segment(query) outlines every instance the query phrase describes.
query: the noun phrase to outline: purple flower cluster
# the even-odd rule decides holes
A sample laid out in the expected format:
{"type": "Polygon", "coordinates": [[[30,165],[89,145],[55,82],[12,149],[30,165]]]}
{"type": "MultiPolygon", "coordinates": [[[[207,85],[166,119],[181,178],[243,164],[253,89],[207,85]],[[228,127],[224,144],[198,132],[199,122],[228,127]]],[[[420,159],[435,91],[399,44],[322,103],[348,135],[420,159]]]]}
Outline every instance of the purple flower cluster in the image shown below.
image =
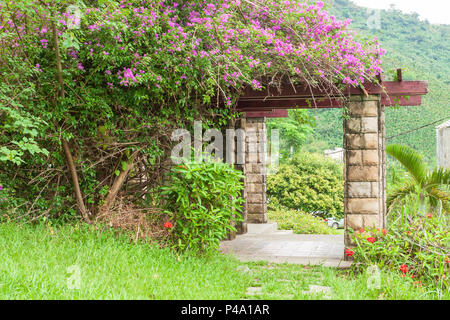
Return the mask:
{"type": "MultiPolygon", "coordinates": [[[[353,34],[347,30],[350,20],[340,21],[323,10],[323,3],[319,1],[315,5],[299,0],[268,0],[264,2],[245,0],[185,1],[181,4],[162,1],[128,1],[122,0],[119,7],[112,9],[86,8],[82,14],[87,38],[81,48],[68,50],[68,56],[73,59],[73,64],[79,71],[86,71],[95,59],[111,64],[101,69],[108,87],[137,85],[146,81],[158,88],[168,83],[178,86],[195,77],[200,81],[211,76],[222,88],[235,88],[247,85],[260,90],[262,76],[286,72],[292,77],[311,83],[328,83],[357,85],[371,79],[381,72],[381,57],[386,52],[379,47],[376,40],[362,44],[356,41],[353,34]],[[162,56],[171,57],[170,67],[157,59],[162,56]],[[125,55],[127,59],[116,59],[116,55],[125,55]],[[151,42],[151,46],[141,46],[146,42],[151,42]]],[[[43,37],[51,27],[45,23],[47,18],[43,18],[43,25],[35,29],[36,36],[43,49],[48,49],[48,41],[43,37]]],[[[74,17],[61,12],[57,18],[59,34],[63,33],[69,23],[78,23],[74,17]]],[[[6,34],[16,32],[25,33],[23,25],[15,25],[14,19],[8,19],[4,25],[6,34]]],[[[15,38],[10,41],[10,46],[18,46],[19,39],[15,38]]],[[[224,92],[226,104],[231,104],[231,99],[224,92]]]]}

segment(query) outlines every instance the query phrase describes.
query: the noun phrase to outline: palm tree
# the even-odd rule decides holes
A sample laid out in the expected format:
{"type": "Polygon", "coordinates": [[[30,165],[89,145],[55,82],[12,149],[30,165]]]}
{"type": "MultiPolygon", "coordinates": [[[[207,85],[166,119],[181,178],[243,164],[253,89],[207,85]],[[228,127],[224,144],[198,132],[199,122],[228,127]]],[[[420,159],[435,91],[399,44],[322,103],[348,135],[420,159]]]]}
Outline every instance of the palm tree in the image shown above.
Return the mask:
{"type": "Polygon", "coordinates": [[[450,195],[449,191],[450,177],[450,171],[443,168],[430,170],[426,165],[422,156],[408,146],[404,145],[393,144],[386,147],[386,152],[400,162],[409,173],[410,179],[403,185],[396,188],[387,197],[388,213],[397,205],[404,204],[408,198],[413,198],[418,196],[422,209],[428,202],[432,210],[441,207],[445,213],[450,213],[450,207],[449,203],[450,195]]]}

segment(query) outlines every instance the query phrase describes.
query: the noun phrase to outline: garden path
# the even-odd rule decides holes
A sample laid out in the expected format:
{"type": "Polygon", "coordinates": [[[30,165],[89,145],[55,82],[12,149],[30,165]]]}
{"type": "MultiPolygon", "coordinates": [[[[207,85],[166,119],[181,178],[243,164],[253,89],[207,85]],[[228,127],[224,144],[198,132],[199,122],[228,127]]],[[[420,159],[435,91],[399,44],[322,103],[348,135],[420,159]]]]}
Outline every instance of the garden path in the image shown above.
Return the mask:
{"type": "Polygon", "coordinates": [[[277,230],[277,223],[270,223],[268,224],[248,224],[248,234],[238,235],[235,240],[227,241],[223,241],[220,246],[221,252],[225,254],[232,254],[241,261],[266,261],[278,263],[290,263],[306,265],[322,265],[326,267],[333,267],[346,268],[350,266],[352,262],[344,261],[344,235],[303,235],[293,234],[292,230],[277,230]]]}

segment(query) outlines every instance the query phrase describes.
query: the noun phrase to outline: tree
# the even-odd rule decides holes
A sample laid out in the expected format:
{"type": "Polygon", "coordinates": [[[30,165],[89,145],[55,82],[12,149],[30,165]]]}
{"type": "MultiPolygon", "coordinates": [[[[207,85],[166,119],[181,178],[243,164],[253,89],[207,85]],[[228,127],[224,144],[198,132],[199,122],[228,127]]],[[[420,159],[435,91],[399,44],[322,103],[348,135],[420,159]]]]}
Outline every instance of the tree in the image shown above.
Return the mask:
{"type": "Polygon", "coordinates": [[[309,115],[307,110],[301,109],[294,110],[289,110],[289,118],[272,119],[267,122],[267,126],[268,134],[271,135],[271,130],[275,129],[279,130],[280,144],[280,156],[282,161],[286,159],[291,155],[297,153],[299,150],[305,143],[308,137],[313,131],[316,124],[314,118],[309,115]]]}
{"type": "Polygon", "coordinates": [[[325,211],[329,216],[343,217],[344,189],[343,169],[341,164],[320,154],[298,153],[285,163],[280,165],[276,174],[269,175],[267,181],[267,194],[271,203],[280,205],[288,209],[299,210],[309,213],[316,211],[325,211]]]}
{"type": "Polygon", "coordinates": [[[421,155],[406,145],[401,145],[393,144],[386,147],[386,152],[400,162],[406,169],[410,178],[403,184],[394,189],[387,197],[387,201],[388,211],[392,211],[395,206],[404,204],[408,199],[419,200],[423,209],[425,209],[425,205],[429,204],[431,208],[435,210],[441,206],[447,214],[450,210],[449,202],[450,196],[448,189],[450,181],[450,171],[441,168],[432,170],[427,167],[421,155]]]}

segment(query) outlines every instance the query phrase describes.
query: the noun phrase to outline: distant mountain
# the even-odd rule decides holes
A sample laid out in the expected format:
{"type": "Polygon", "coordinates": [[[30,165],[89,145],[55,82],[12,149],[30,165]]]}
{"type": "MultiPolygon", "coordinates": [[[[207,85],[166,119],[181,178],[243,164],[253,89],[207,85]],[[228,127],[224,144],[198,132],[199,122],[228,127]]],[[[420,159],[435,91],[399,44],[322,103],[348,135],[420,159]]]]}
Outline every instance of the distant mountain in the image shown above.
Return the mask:
{"type": "MultiPolygon", "coordinates": [[[[389,140],[388,143],[404,143],[422,153],[430,164],[434,164],[436,156],[435,135],[435,128],[439,123],[402,135],[407,131],[420,127],[441,119],[450,119],[450,25],[435,25],[420,20],[418,14],[407,14],[395,9],[375,11],[371,9],[360,7],[347,0],[333,0],[328,11],[341,19],[353,19],[352,28],[359,36],[369,38],[378,37],[382,47],[388,51],[383,60],[386,77],[389,81],[390,72],[396,68],[402,68],[404,80],[429,80],[429,94],[424,97],[422,107],[410,107],[388,108],[386,115],[387,137],[398,136],[389,140]]],[[[315,110],[311,112],[318,116],[315,140],[326,141],[331,148],[342,146],[342,119],[340,110],[315,110]]]]}

